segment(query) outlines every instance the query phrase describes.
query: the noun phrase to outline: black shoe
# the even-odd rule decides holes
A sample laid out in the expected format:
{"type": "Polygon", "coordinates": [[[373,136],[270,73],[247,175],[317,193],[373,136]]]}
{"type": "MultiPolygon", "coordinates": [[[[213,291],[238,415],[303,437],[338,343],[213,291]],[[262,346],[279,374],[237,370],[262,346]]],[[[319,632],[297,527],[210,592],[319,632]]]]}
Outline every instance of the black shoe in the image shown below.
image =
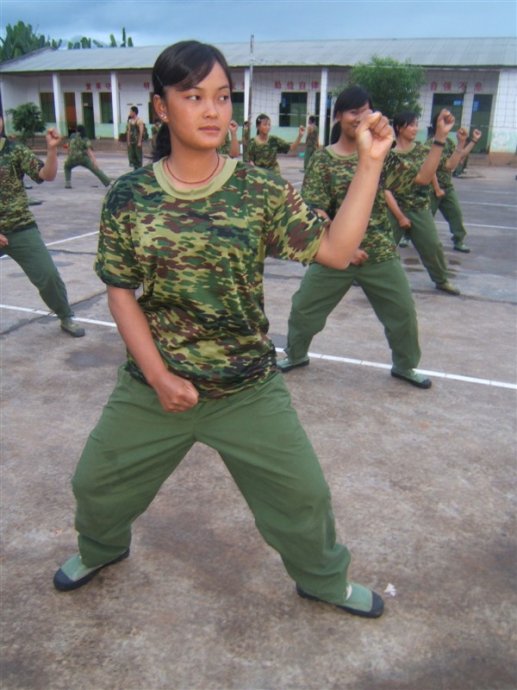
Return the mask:
{"type": "Polygon", "coordinates": [[[130,550],[128,549],[116,558],[108,562],[97,567],[91,568],[86,567],[82,562],[79,553],[70,558],[54,575],[53,584],[58,591],[71,591],[81,587],[86,584],[98,574],[103,568],[121,561],[129,556],[130,550]],[[68,575],[65,571],[68,571],[68,575]]]}
{"type": "Polygon", "coordinates": [[[281,360],[277,361],[277,367],[282,373],[286,373],[290,371],[295,368],[301,367],[308,366],[310,362],[310,358],[306,357],[300,360],[291,361],[288,357],[281,360]]]}

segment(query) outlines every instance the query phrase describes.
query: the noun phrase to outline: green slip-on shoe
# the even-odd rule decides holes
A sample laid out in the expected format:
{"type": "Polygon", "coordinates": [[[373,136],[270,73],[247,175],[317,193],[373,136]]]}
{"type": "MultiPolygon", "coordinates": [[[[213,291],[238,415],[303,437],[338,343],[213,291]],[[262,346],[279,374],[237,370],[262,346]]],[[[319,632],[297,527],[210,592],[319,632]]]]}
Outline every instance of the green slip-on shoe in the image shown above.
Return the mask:
{"type": "Polygon", "coordinates": [[[391,376],[405,381],[411,384],[416,387],[423,389],[428,389],[432,386],[432,382],[429,378],[417,373],[414,369],[406,370],[400,370],[393,367],[391,371],[391,376]]]}
{"type": "Polygon", "coordinates": [[[66,561],[63,565],[55,574],[53,580],[53,584],[58,591],[71,591],[81,587],[86,584],[98,574],[103,568],[121,561],[129,556],[130,550],[128,549],[118,557],[106,563],[96,567],[89,568],[83,564],[80,554],[76,554],[66,561]]]}
{"type": "Polygon", "coordinates": [[[375,592],[360,584],[349,582],[347,585],[346,596],[343,604],[339,604],[326,601],[306,592],[296,585],[296,591],[300,597],[319,602],[329,604],[351,614],[367,618],[377,618],[382,615],[384,608],[384,603],[382,597],[375,592]]]}
{"type": "Polygon", "coordinates": [[[308,366],[310,362],[310,358],[306,357],[302,359],[293,361],[287,357],[281,360],[277,361],[277,367],[281,372],[286,373],[290,371],[295,368],[301,367],[308,366]]]}

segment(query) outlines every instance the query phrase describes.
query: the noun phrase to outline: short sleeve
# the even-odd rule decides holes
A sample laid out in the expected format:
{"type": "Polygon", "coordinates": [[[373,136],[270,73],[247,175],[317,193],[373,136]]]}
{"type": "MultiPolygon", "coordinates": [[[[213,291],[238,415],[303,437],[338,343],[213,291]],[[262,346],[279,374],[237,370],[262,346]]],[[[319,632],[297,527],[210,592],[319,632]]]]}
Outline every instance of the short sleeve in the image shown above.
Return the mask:
{"type": "Polygon", "coordinates": [[[40,184],[44,181],[42,179],[39,175],[40,170],[44,167],[44,162],[40,159],[26,146],[16,146],[16,164],[19,169],[20,173],[29,176],[35,183],[40,184]]]}
{"type": "Polygon", "coordinates": [[[283,259],[298,261],[305,264],[313,261],[317,253],[323,233],[331,222],[322,220],[318,215],[309,208],[300,195],[291,184],[277,177],[279,184],[270,196],[267,218],[267,254],[272,257],[283,259]]]}
{"type": "Polygon", "coordinates": [[[142,272],[138,262],[132,236],[132,220],[133,210],[131,185],[122,180],[115,184],[106,197],[102,208],[95,271],[103,282],[111,286],[132,289],[136,289],[141,285],[143,278],[142,272]]]}
{"type": "Polygon", "coordinates": [[[281,154],[289,153],[291,146],[291,144],[283,139],[275,136],[276,137],[270,137],[274,140],[276,148],[278,153],[283,153],[281,154]]]}

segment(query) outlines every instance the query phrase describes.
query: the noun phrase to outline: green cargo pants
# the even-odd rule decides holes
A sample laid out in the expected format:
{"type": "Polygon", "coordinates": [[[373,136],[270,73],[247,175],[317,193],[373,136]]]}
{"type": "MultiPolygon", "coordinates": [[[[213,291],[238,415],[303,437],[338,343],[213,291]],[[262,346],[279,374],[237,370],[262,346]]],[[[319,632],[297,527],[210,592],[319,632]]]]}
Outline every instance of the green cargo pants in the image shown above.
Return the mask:
{"type": "Polygon", "coordinates": [[[401,228],[393,215],[389,212],[394,238],[397,246],[404,233],[409,236],[418,254],[432,281],[436,284],[442,284],[448,281],[447,265],[442,246],[430,209],[411,210],[403,208],[403,213],[411,222],[411,227],[408,231],[401,228]]]}
{"type": "Polygon", "coordinates": [[[0,249],[0,256],[4,254],[8,255],[20,266],[31,282],[37,288],[42,299],[51,311],[55,313],[61,320],[73,316],[73,312],[68,301],[66,288],[36,225],[7,234],[9,244],[0,249]]]}
{"type": "Polygon", "coordinates": [[[397,256],[386,261],[378,263],[366,262],[360,266],[351,265],[345,270],[331,269],[316,263],[309,266],[298,290],[293,297],[289,320],[286,353],[291,360],[295,361],[304,358],[307,354],[313,337],[324,328],[327,318],[355,282],[362,288],[376,315],[384,327],[386,337],[392,352],[392,360],[395,367],[406,370],[415,368],[418,364],[421,354],[418,338],[418,330],[416,312],[408,280],[397,256]]]}
{"type": "Polygon", "coordinates": [[[71,184],[71,170],[75,167],[80,166],[84,167],[93,173],[101,182],[105,187],[109,186],[111,180],[101,169],[94,165],[92,161],[86,156],[79,160],[65,160],[64,167],[65,182],[67,186],[71,184]]]}
{"type": "Polygon", "coordinates": [[[129,165],[135,169],[135,170],[143,166],[143,147],[136,144],[138,143],[128,143],[128,157],[129,165]]]}
{"type": "MultiPolygon", "coordinates": [[[[72,482],[77,501],[76,528],[79,533],[79,548],[84,564],[91,567],[110,561],[130,546],[132,522],[145,511],[162,485],[196,441],[204,443],[219,453],[254,515],[256,524],[265,541],[279,552],[288,573],[304,590],[330,602],[342,603],[350,557],[347,547],[337,544],[328,487],[313,449],[291,404],[290,396],[279,374],[249,389],[221,399],[204,400],[185,413],[168,413],[163,410],[153,389],[137,381],[121,368],[116,386],[97,425],[89,437],[72,482]]],[[[204,529],[201,523],[198,527],[201,538],[204,529]]]]}
{"type": "Polygon", "coordinates": [[[462,244],[466,236],[467,232],[464,225],[462,212],[457,194],[453,186],[445,190],[445,196],[438,198],[433,194],[431,194],[431,210],[434,217],[438,209],[449,225],[449,230],[453,239],[454,245],[462,244]]]}

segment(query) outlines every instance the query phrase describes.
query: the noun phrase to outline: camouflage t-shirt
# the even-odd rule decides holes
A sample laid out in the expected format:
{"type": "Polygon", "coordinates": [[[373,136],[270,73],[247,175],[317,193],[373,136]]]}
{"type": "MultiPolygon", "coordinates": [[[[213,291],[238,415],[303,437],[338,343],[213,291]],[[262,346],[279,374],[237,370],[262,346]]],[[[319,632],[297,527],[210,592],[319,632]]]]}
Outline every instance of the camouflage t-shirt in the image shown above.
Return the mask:
{"type": "MultiPolygon", "coordinates": [[[[102,212],[96,271],[105,284],[130,289],[143,288],[139,303],[148,321],[154,341],[168,369],[193,383],[202,397],[215,398],[234,393],[268,377],[275,371],[275,348],[267,335],[269,324],[264,312],[263,273],[266,256],[308,263],[315,258],[323,231],[327,226],[308,208],[294,188],[281,178],[233,159],[226,159],[224,168],[207,187],[187,192],[174,190],[164,172],[162,160],[119,178],[105,199],[102,212]]],[[[143,374],[128,353],[128,370],[143,381],[143,374]]]]}
{"type": "Polygon", "coordinates": [[[273,170],[280,174],[280,168],[277,159],[277,153],[288,153],[292,144],[276,136],[272,135],[263,143],[258,141],[255,137],[250,140],[247,151],[249,161],[255,164],[256,166],[273,170]]]}
{"type": "Polygon", "coordinates": [[[421,210],[430,208],[430,185],[421,185],[416,183],[415,179],[422,165],[430,150],[430,146],[416,142],[410,150],[402,152],[392,149],[388,155],[384,166],[385,174],[385,188],[392,192],[401,210],[421,210]]]}
{"type": "MultiPolygon", "coordinates": [[[[453,188],[452,175],[452,171],[447,169],[446,165],[447,161],[455,151],[457,145],[449,138],[447,138],[445,143],[436,174],[438,181],[440,187],[445,191],[448,189],[453,188]]],[[[431,148],[432,144],[433,138],[430,138],[425,144],[431,148]]]]}
{"type": "Polygon", "coordinates": [[[88,158],[87,150],[91,147],[91,142],[86,138],[81,137],[79,134],[73,134],[70,138],[69,143],[68,154],[68,158],[69,162],[73,162],[82,161],[86,158],[88,158]]]}
{"type": "Polygon", "coordinates": [[[317,126],[313,125],[311,129],[309,129],[306,138],[305,151],[313,151],[317,148],[318,144],[318,138],[319,134],[317,126]]]}
{"type": "MultiPolygon", "coordinates": [[[[314,209],[322,209],[328,214],[330,218],[334,218],[341,204],[345,197],[356,170],[358,162],[358,155],[354,153],[350,155],[339,155],[329,147],[316,150],[310,160],[304,179],[301,193],[305,202],[314,209]]],[[[387,208],[381,179],[374,203],[367,230],[360,247],[368,253],[368,261],[372,263],[380,263],[396,256],[396,248],[393,241],[392,232],[387,213],[387,208]]]]}
{"type": "Polygon", "coordinates": [[[44,165],[43,161],[36,157],[30,149],[24,145],[10,141],[5,138],[0,138],[0,233],[5,234],[28,227],[35,224],[35,219],[29,208],[27,195],[23,182],[24,175],[28,176],[38,184],[44,181],[39,177],[39,171],[44,165]]]}

